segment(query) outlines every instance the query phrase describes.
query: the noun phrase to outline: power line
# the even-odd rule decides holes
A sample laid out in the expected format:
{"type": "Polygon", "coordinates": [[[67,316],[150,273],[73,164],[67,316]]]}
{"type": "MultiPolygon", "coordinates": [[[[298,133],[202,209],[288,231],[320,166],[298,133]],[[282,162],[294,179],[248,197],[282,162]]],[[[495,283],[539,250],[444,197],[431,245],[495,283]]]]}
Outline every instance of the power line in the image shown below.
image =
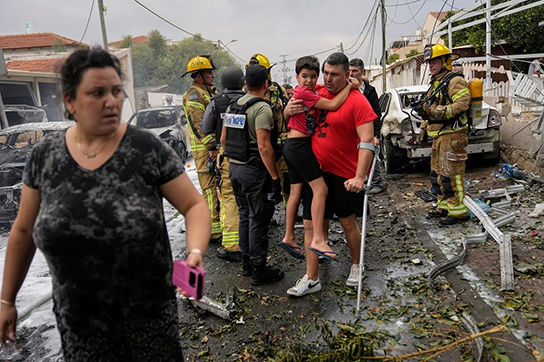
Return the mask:
{"type": "MultiPolygon", "coordinates": [[[[499,45],[504,54],[508,59],[513,66],[521,73],[521,71],[520,69],[515,63],[508,55],[504,49],[501,43],[497,44],[499,45]]],[[[493,29],[492,28],[491,23],[488,23],[488,20],[486,16],[484,14],[485,22],[489,24],[489,28],[491,33],[491,36],[494,37],[493,29]]],[[[480,0],[480,3],[483,8],[484,6],[482,0],[480,0]]],[[[493,43],[492,45],[498,45],[494,43],[493,43]]],[[[490,56],[492,55],[490,54],[489,54],[490,56]]]]}
{"type": "MultiPolygon", "coordinates": [[[[437,25],[438,18],[439,18],[445,5],[448,4],[448,0],[445,0],[442,6],[439,11],[434,23],[433,26],[430,37],[431,43],[432,41],[432,40],[436,25],[437,25]]],[[[424,76],[426,74],[427,70],[428,62],[424,62],[425,66],[422,73],[420,73],[424,75],[421,78],[421,82],[423,82],[424,76]]]]}
{"type": "Polygon", "coordinates": [[[384,5],[387,7],[392,7],[407,6],[411,4],[416,3],[422,0],[412,0],[414,1],[410,1],[403,3],[399,4],[398,1],[396,5],[384,5]]]}
{"type": "MultiPolygon", "coordinates": [[[[392,19],[390,19],[392,24],[399,25],[404,25],[412,21],[413,20],[415,20],[415,18],[423,8],[425,4],[426,4],[428,0],[424,0],[420,7],[415,14],[413,14],[411,18],[404,22],[396,22],[392,19]]],[[[410,13],[412,14],[411,10],[410,13]]]]}
{"type": "Polygon", "coordinates": [[[438,13],[437,17],[435,18],[435,22],[434,22],[430,38],[432,43],[432,38],[434,34],[435,29],[439,18],[440,18],[442,11],[444,8],[447,3],[448,5],[448,0],[445,0],[443,4],[438,13]]]}
{"type": "MultiPolygon", "coordinates": [[[[135,2],[151,13],[165,22],[179,30],[180,30],[185,33],[192,36],[196,35],[186,30],[166,19],[148,7],[137,0],[133,0],[135,2]]],[[[223,45],[226,50],[234,56],[241,61],[244,62],[244,60],[235,53],[229,48],[225,45],[223,45]]],[[[206,38],[202,37],[202,39],[210,42],[215,43],[214,41],[206,38]]]]}
{"type": "Polygon", "coordinates": [[[414,20],[414,22],[419,26],[417,27],[423,28],[416,19],[415,20],[416,15],[414,15],[412,11],[410,6],[408,5],[407,7],[411,15],[414,20]]]}
{"type": "Polygon", "coordinates": [[[373,5],[372,6],[368,16],[359,34],[356,39],[351,46],[348,47],[344,50],[349,50],[355,47],[355,46],[363,34],[365,30],[365,29],[369,23],[369,22],[372,17],[373,12],[377,9],[378,0],[375,0],[373,5]]]}
{"type": "MultiPolygon", "coordinates": [[[[172,26],[179,30],[180,30],[185,33],[192,36],[194,36],[196,35],[182,28],[168,20],[163,17],[155,12],[139,1],[138,0],[134,0],[135,2],[154,15],[172,26]]],[[[209,39],[204,39],[207,40],[209,39]]]]}
{"type": "Polygon", "coordinates": [[[228,46],[218,40],[218,44],[221,43],[222,43],[224,48],[231,54],[243,63],[245,62],[245,60],[232,51],[228,46]]]}
{"type": "Polygon", "coordinates": [[[352,55],[356,53],[362,46],[365,42],[369,34],[372,34],[372,37],[374,37],[377,22],[378,8],[376,8],[374,12],[374,17],[371,23],[370,22],[370,26],[373,29],[369,28],[368,31],[357,48],[353,51],[349,53],[346,54],[351,55],[352,55]]]}
{"type": "Polygon", "coordinates": [[[399,7],[398,0],[397,1],[397,6],[395,6],[395,10],[393,16],[393,18],[395,18],[399,7]]]}
{"type": "Polygon", "coordinates": [[[371,47],[370,58],[370,64],[372,64],[372,60],[374,47],[375,36],[376,32],[377,20],[377,10],[376,13],[374,21],[374,28],[372,33],[370,47],[371,47]]]}
{"type": "Polygon", "coordinates": [[[81,43],[83,41],[84,37],[86,34],[90,21],[92,15],[92,11],[94,6],[95,0],[92,0],[92,2],[88,17],[83,34],[79,42],[81,43]]]}
{"type": "MultiPolygon", "coordinates": [[[[357,37],[353,42],[352,45],[344,49],[344,51],[347,51],[355,47],[363,34],[367,26],[369,21],[372,17],[374,7],[375,7],[378,2],[378,0],[374,0],[374,3],[372,7],[368,17],[365,22],[362,29],[357,37]]],[[[321,54],[330,52],[336,50],[338,50],[338,46],[335,46],[335,47],[327,49],[321,51],[309,52],[296,52],[302,54],[306,54],[316,56],[321,54]]],[[[297,60],[297,58],[293,58],[293,59],[286,60],[286,62],[292,62],[297,60]]],[[[362,43],[361,43],[357,49],[361,47],[362,43]]],[[[368,36],[368,34],[364,37],[368,36]]],[[[364,44],[364,39],[363,42],[364,44]]]]}

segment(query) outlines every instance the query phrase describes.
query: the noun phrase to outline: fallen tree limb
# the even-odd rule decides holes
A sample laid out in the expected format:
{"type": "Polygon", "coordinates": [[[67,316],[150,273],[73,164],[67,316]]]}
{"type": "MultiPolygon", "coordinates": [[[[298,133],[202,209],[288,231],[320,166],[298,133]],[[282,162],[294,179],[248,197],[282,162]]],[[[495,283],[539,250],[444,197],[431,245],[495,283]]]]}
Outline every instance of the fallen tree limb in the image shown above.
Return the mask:
{"type": "Polygon", "coordinates": [[[397,356],[382,356],[366,357],[362,357],[362,359],[369,359],[389,361],[400,361],[424,355],[431,354],[431,356],[424,358],[425,361],[429,360],[443,353],[451,350],[466,342],[470,342],[477,338],[491,334],[496,333],[508,331],[505,325],[500,325],[478,333],[474,334],[470,334],[469,336],[462,338],[447,345],[442,346],[430,349],[397,356]]]}

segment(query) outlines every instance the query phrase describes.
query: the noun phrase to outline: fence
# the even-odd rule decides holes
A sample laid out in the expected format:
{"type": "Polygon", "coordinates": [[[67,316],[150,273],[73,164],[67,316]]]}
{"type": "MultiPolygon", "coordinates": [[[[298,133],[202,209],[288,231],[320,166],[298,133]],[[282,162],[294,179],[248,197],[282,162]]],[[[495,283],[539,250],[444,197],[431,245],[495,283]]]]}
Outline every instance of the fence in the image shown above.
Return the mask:
{"type": "MultiPolygon", "coordinates": [[[[491,68],[492,72],[496,72],[508,75],[509,81],[505,82],[493,82],[490,89],[484,89],[484,95],[491,97],[504,97],[508,99],[513,113],[518,115],[522,112],[542,112],[544,108],[541,106],[537,106],[538,103],[543,104],[540,100],[535,98],[533,102],[521,99],[513,94],[519,94],[519,91],[524,89],[523,93],[530,93],[539,92],[543,95],[542,91],[543,87],[543,80],[536,77],[530,77],[524,74],[511,71],[506,71],[502,66],[498,68],[491,68]]],[[[485,64],[481,64],[470,62],[462,62],[463,72],[467,80],[473,78],[476,71],[481,72],[485,72],[486,68],[485,64]]]]}

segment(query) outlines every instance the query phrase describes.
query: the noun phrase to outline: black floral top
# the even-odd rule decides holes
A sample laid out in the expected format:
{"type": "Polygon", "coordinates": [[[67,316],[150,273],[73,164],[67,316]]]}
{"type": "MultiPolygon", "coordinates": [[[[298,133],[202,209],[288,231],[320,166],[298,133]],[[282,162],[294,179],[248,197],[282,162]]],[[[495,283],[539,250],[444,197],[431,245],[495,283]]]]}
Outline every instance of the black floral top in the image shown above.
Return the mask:
{"type": "Polygon", "coordinates": [[[52,275],[55,310],[60,331],[79,331],[111,332],[114,325],[142,316],[158,315],[161,304],[175,302],[175,292],[171,282],[172,258],[164,217],[159,186],[184,173],[184,166],[175,152],[157,137],[146,131],[128,126],[119,147],[107,162],[94,171],[82,168],[71,156],[66,145],[65,131],[47,135],[34,147],[25,167],[23,181],[27,186],[40,190],[41,202],[33,233],[34,242],[46,258],[52,275]]]}

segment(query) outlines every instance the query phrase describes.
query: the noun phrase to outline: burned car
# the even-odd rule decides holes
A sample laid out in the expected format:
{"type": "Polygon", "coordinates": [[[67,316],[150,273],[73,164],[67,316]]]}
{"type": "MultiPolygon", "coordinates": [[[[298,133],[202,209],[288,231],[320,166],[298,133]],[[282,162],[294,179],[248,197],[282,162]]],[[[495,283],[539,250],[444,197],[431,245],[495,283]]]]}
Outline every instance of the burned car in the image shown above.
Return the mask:
{"type": "MultiPolygon", "coordinates": [[[[424,98],[428,89],[428,85],[418,85],[397,88],[388,90],[380,97],[379,101],[382,114],[381,147],[387,174],[401,173],[411,164],[430,157],[431,153],[432,139],[422,143],[418,142],[418,137],[422,120],[414,109],[424,98]]],[[[500,157],[499,128],[502,122],[501,115],[496,109],[483,102],[482,105],[481,118],[473,119],[468,136],[469,143],[467,149],[468,156],[477,155],[484,159],[490,159],[498,162],[500,157]]]]}
{"type": "Polygon", "coordinates": [[[27,123],[47,122],[47,118],[45,110],[33,106],[27,105],[6,105],[4,107],[9,127],[27,123]]]}
{"type": "Polygon", "coordinates": [[[129,118],[128,123],[149,130],[158,136],[172,147],[178,154],[184,163],[188,157],[187,144],[186,121],[182,106],[168,106],[166,107],[143,109],[135,113],[129,118]]]}
{"type": "Polygon", "coordinates": [[[74,122],[41,122],[39,123],[26,123],[6,128],[0,131],[0,226],[8,227],[15,218],[20,198],[22,177],[24,166],[29,155],[34,145],[46,134],[53,132],[62,131],[75,124],[74,122]]]}

